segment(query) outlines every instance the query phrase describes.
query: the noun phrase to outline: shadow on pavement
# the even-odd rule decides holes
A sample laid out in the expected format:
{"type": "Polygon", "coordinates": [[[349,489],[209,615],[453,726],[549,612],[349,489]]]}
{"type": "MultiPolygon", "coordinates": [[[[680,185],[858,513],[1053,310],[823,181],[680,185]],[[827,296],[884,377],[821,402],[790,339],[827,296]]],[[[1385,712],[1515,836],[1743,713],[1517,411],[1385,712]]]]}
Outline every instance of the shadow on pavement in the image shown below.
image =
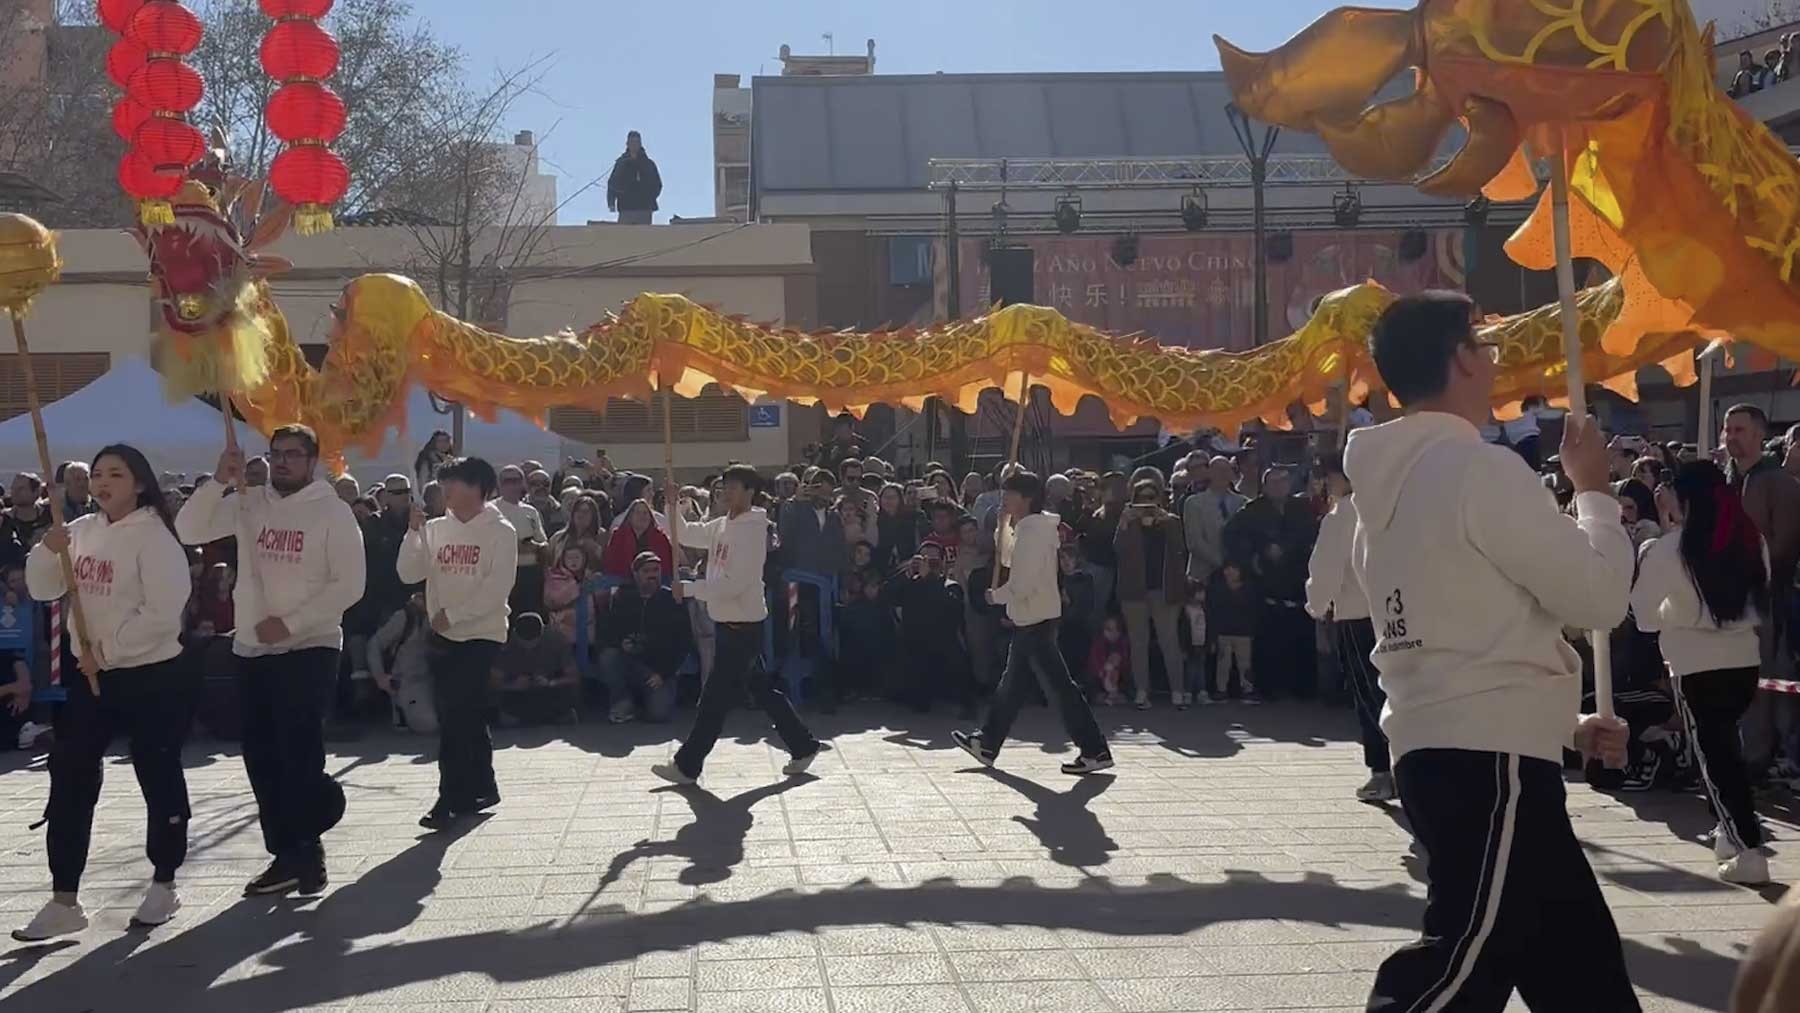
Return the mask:
{"type": "Polygon", "coordinates": [[[1049,853],[1051,859],[1060,864],[1077,867],[1094,867],[1107,863],[1120,846],[1107,832],[1098,817],[1088,809],[1088,804],[1113,785],[1117,778],[1108,774],[1092,775],[1076,779],[1067,791],[1057,791],[996,767],[983,769],[990,777],[1023,796],[1037,807],[1036,818],[1014,816],[1013,820],[1028,828],[1049,853]]]}

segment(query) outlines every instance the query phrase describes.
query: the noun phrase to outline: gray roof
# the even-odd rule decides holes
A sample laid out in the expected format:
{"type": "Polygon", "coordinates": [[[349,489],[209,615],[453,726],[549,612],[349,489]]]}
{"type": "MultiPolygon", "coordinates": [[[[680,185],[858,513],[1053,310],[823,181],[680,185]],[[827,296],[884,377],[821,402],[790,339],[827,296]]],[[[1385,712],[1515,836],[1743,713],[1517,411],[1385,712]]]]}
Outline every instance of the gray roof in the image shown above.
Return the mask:
{"type": "MultiPolygon", "coordinates": [[[[1224,110],[1230,96],[1221,72],[1154,72],[1085,74],[891,75],[828,77],[760,77],[753,79],[753,179],[759,192],[922,190],[927,186],[929,159],[1022,157],[1097,158],[1230,155],[1242,153],[1224,110]]],[[[1298,154],[1323,152],[1322,143],[1312,135],[1284,130],[1275,152],[1298,154]]]]}

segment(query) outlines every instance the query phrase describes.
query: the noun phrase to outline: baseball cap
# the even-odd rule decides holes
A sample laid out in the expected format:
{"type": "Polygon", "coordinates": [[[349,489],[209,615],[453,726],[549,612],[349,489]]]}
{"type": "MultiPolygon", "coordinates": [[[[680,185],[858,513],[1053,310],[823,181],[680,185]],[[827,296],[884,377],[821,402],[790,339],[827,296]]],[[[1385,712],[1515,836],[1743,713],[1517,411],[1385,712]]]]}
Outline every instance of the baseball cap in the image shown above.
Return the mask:
{"type": "Polygon", "coordinates": [[[394,473],[387,476],[383,482],[383,488],[388,492],[398,493],[411,491],[411,482],[406,475],[399,473],[394,473]]]}

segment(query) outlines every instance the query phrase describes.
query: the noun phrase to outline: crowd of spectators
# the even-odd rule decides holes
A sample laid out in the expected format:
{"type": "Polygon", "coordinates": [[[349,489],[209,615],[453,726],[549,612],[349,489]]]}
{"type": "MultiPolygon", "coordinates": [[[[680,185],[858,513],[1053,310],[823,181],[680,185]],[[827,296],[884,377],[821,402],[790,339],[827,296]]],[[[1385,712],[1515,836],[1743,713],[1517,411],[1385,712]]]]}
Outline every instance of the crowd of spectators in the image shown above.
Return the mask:
{"type": "Polygon", "coordinates": [[[1739,53],[1739,66],[1728,89],[1731,98],[1740,98],[1789,81],[1800,68],[1800,58],[1795,52],[1797,32],[1781,35],[1776,47],[1765,50],[1760,60],[1750,49],[1739,53]]]}

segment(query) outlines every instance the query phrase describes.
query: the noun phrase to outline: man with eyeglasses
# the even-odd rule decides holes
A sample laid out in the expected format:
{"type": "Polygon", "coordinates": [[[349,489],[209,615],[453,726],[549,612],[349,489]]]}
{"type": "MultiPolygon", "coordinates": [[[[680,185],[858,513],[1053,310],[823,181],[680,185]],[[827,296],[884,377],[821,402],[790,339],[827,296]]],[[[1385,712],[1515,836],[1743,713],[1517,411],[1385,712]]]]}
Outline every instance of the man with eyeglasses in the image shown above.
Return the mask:
{"type": "Polygon", "coordinates": [[[526,476],[527,494],[526,500],[538,513],[547,539],[557,534],[567,524],[564,510],[551,489],[552,476],[542,468],[528,472],[526,476]]]}
{"type": "Polygon", "coordinates": [[[548,536],[541,514],[531,503],[523,501],[526,491],[526,471],[519,466],[507,465],[499,471],[499,497],[494,503],[505,519],[513,526],[518,536],[517,578],[509,602],[513,616],[530,612],[543,614],[543,553],[547,550],[548,536]]]}
{"type": "Polygon", "coordinates": [[[245,887],[246,896],[322,892],[328,882],[321,836],[341,820],[346,803],[342,788],[325,773],[324,725],[334,696],[343,638],[342,616],[363,596],[366,572],[363,538],[355,517],[329,482],[317,477],[318,441],[309,427],[290,425],[277,428],[270,439],[268,486],[235,489],[246,463],[242,451],[229,448],[220,456],[213,480],[199,487],[176,518],[176,532],[183,542],[194,546],[236,537],[239,577],[233,593],[237,628],[232,649],[239,661],[244,761],[257,802],[265,846],[274,859],[267,869],[245,887]]]}

